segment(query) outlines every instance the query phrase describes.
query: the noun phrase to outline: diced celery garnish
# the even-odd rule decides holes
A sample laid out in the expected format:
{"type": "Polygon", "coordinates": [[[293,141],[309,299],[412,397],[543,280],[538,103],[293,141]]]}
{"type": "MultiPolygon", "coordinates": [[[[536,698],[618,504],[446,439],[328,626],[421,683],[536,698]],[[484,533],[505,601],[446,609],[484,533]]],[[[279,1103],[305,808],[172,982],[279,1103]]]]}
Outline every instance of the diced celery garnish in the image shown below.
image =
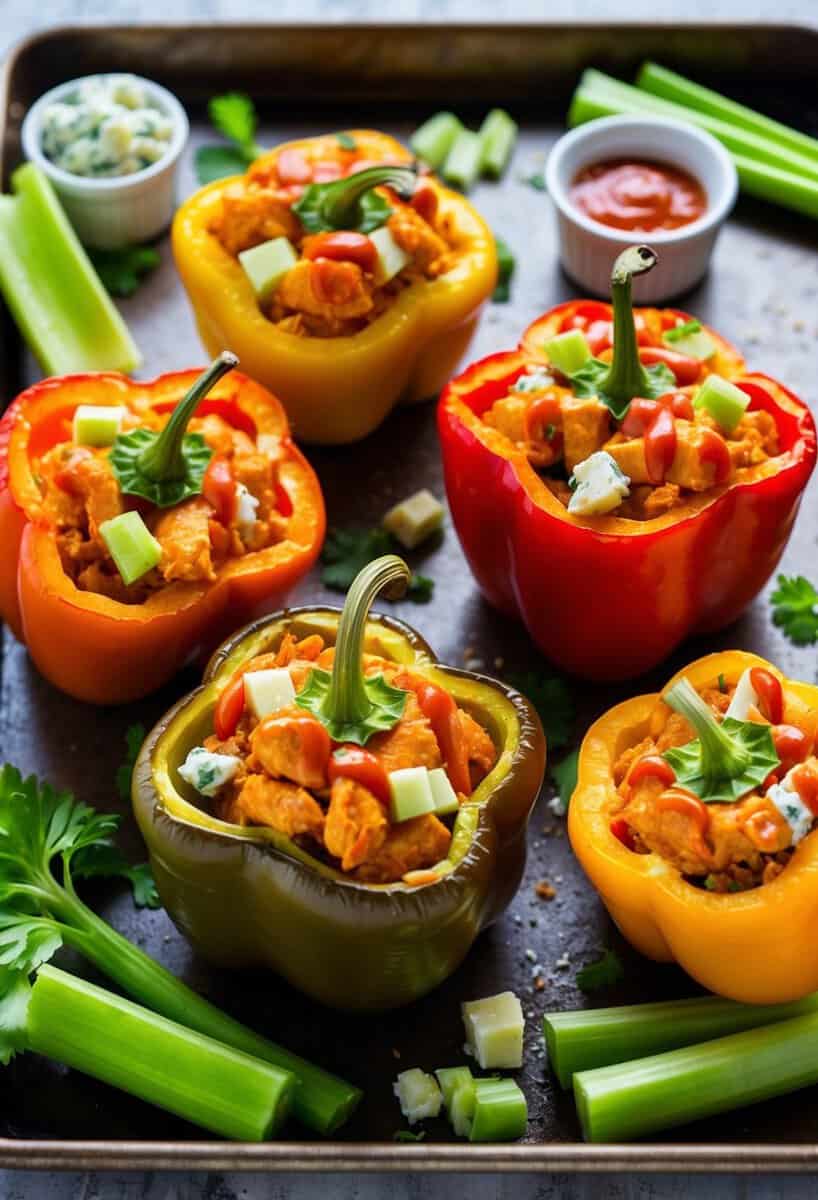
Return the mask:
{"type": "Polygon", "coordinates": [[[706,410],[726,433],[732,433],[744,415],[750,401],[749,395],[727,380],[717,375],[710,375],[705,379],[694,399],[694,408],[706,410]]]}
{"type": "Polygon", "coordinates": [[[520,1000],[513,992],[509,991],[494,996],[463,1003],[462,1010],[467,1042],[481,1068],[485,1069],[506,1068],[519,1068],[522,1064],[524,1021],[520,1000]]]}
{"type": "Polygon", "coordinates": [[[125,411],[124,407],[110,406],[79,405],[74,413],[72,435],[75,444],[96,447],[112,445],[120,431],[125,411]]]}
{"type": "Polygon", "coordinates": [[[389,510],[383,520],[383,527],[391,533],[408,549],[414,548],[441,528],[444,517],[444,508],[428,489],[421,489],[389,510]]]}
{"type": "Polygon", "coordinates": [[[434,802],[434,810],[437,816],[448,815],[459,811],[459,803],[457,795],[452,787],[445,769],[440,767],[428,771],[428,777],[434,802]]]}
{"type": "Polygon", "coordinates": [[[125,323],[110,298],[79,241],[48,179],[33,163],[26,163],[15,171],[11,180],[14,196],[0,196],[0,286],[11,313],[47,375],[106,370],[131,371],[140,364],[140,356],[125,323]]]}
{"type": "Polygon", "coordinates": [[[382,226],[369,234],[370,241],[375,245],[377,253],[377,262],[375,274],[376,283],[382,285],[396,276],[411,260],[411,256],[404,251],[398,244],[387,226],[382,226]]]}
{"type": "Polygon", "coordinates": [[[453,113],[444,111],[433,115],[417,129],[410,139],[410,145],[415,154],[435,170],[440,168],[458,135],[463,129],[461,122],[453,113]]]}
{"type": "Polygon", "coordinates": [[[585,336],[581,330],[573,329],[557,335],[547,340],[544,345],[551,364],[564,375],[569,376],[575,373],[592,357],[590,347],[585,336]]]}
{"type": "Polygon", "coordinates": [[[457,1136],[468,1136],[470,1131],[475,1102],[474,1080],[468,1066],[439,1069],[435,1072],[443,1094],[443,1101],[449,1120],[457,1136]]]}
{"type": "Polygon", "coordinates": [[[159,563],[162,551],[160,544],[148,529],[139,513],[135,511],[128,511],[100,524],[99,532],[126,586],[140,579],[159,563]]]}
{"type": "Polygon", "coordinates": [[[413,1068],[399,1074],[393,1088],[394,1094],[398,1098],[402,1113],[411,1124],[424,1119],[438,1116],[443,1102],[442,1093],[434,1077],[418,1068],[413,1068]]]}
{"type": "Polygon", "coordinates": [[[244,676],[245,703],[259,720],[293,703],[296,694],[289,670],[285,668],[273,668],[247,672],[244,676]]]}
{"type": "Polygon", "coordinates": [[[392,821],[398,823],[435,810],[434,798],[429,780],[429,773],[426,767],[401,768],[389,773],[388,777],[390,788],[392,821]]]}
{"type": "Polygon", "coordinates": [[[517,1084],[512,1079],[476,1079],[474,1083],[475,1093],[474,1113],[469,1136],[472,1142],[507,1141],[517,1140],[525,1134],[527,1126],[527,1104],[525,1096],[517,1084]]]}
{"type": "Polygon", "coordinates": [[[717,347],[712,337],[705,330],[701,329],[671,340],[666,335],[663,339],[669,348],[682,354],[704,361],[713,357],[716,353],[717,347]]]}
{"type": "Polygon", "coordinates": [[[278,237],[239,253],[238,258],[243,269],[248,277],[259,300],[265,302],[277,288],[284,276],[299,260],[294,248],[286,237],[278,237]]]}

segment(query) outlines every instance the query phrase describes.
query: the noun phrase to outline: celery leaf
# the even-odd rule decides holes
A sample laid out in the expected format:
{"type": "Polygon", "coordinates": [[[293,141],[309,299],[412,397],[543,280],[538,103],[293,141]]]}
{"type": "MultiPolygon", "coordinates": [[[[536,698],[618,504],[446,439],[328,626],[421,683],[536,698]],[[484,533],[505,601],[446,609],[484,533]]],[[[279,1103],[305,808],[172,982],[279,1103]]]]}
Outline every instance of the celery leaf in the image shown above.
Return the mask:
{"type": "Polygon", "coordinates": [[[773,623],[782,629],[788,638],[796,645],[810,645],[818,641],[818,592],[812,583],[803,576],[790,577],[780,574],[777,580],[777,589],[772,593],[770,600],[773,610],[773,623]]]}

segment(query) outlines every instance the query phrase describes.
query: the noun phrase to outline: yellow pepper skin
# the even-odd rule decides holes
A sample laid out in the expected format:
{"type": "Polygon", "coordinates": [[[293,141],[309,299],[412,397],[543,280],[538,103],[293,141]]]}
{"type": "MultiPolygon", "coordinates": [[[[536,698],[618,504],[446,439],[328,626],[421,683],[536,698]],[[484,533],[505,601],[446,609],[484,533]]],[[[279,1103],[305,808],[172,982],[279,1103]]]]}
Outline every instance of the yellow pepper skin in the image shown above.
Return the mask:
{"type": "MultiPolygon", "coordinates": [[[[326,338],[297,335],[279,330],[262,312],[245,271],[210,231],[225,188],[238,183],[240,176],[214,182],[195,193],[176,213],[172,233],[173,252],[204,344],[213,354],[229,346],[239,357],[244,371],[280,397],[299,440],[321,444],[354,443],[376,429],[399,401],[414,402],[436,396],[454,372],[473,335],[482,308],[496,285],[497,263],[494,239],[489,227],[465,198],[429,178],[438,200],[437,219],[455,245],[456,260],[450,271],[433,280],[418,279],[402,291],[376,320],[355,335],[326,338]]],[[[412,162],[412,156],[398,141],[380,132],[355,130],[350,135],[367,161],[412,162]]],[[[256,176],[273,166],[283,150],[313,149],[316,142],[328,143],[327,157],[338,151],[335,134],[281,145],[257,161],[250,170],[256,176]]]]}
{"type": "MultiPolygon", "coordinates": [[[[811,952],[818,920],[818,831],[801,840],[785,870],[773,881],[743,893],[715,894],[687,883],[677,870],[658,855],[631,853],[609,829],[617,800],[612,768],[621,751],[646,735],[659,694],[635,697],[611,709],[588,730],[580,751],[577,787],[569,807],[568,828],[573,850],[623,935],[643,954],[659,962],[674,961],[711,992],[745,1003],[766,1004],[794,1001],[818,989],[818,956],[811,952]]],[[[756,655],[736,650],[702,657],[674,677],[665,690],[684,675],[697,688],[715,684],[721,673],[729,684],[735,684],[746,667],[762,667],[781,679],[785,700],[784,722],[814,727],[818,722],[818,687],[786,679],[775,667],[756,655]]]]}

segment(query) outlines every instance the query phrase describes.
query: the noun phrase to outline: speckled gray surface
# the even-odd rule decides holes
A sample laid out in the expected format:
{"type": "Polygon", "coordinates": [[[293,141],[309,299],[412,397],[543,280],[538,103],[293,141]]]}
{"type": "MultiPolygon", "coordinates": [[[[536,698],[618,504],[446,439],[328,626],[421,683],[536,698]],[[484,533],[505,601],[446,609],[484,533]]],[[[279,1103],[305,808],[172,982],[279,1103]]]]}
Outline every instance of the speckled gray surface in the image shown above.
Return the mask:
{"type": "MultiPolygon", "coordinates": [[[[357,1179],[333,1177],[317,1180],[295,1176],[251,1177],[208,1175],[171,1176],[166,1174],[94,1176],[69,1174],[43,1176],[0,1172],[0,1195],[9,1200],[95,1198],[125,1197],[129,1200],[206,1197],[210,1200],[233,1200],[287,1197],[304,1200],[327,1190],[334,1196],[369,1200],[391,1193],[399,1200],[436,1200],[452,1187],[452,1180],[391,1176],[357,1179]]],[[[746,4],[690,0],[683,6],[671,2],[593,3],[588,0],[559,0],[548,5],[522,4],[501,6],[452,0],[436,4],[398,0],[385,15],[376,4],[286,0],[276,7],[276,19],[341,21],[375,19],[409,20],[522,19],[605,19],[701,18],[791,20],[818,17],[817,0],[746,4]]],[[[602,1196],[657,1198],[709,1193],[717,1200],[751,1196],[758,1200],[804,1196],[813,1193],[815,1184],[805,1179],[738,1180],[673,1177],[613,1177],[581,1179],[551,1176],[502,1178],[485,1176],[456,1183],[478,1200],[495,1197],[580,1198],[602,1196]]],[[[28,30],[70,21],[269,19],[269,5],[182,0],[136,4],[127,2],[97,3],[66,0],[41,5],[37,19],[6,0],[0,4],[0,56],[10,42],[28,30]]],[[[777,337],[785,336],[786,352],[793,365],[792,382],[797,386],[809,380],[807,354],[814,336],[813,322],[800,329],[789,311],[791,271],[798,271],[804,292],[809,289],[806,274],[815,268],[804,257],[811,252],[802,237],[794,238],[786,256],[776,258],[777,271],[765,281],[763,304],[753,303],[752,311],[765,310],[771,315],[777,337]]],[[[720,262],[726,268],[749,247],[746,232],[736,228],[720,246],[720,262]]],[[[722,329],[740,341],[765,340],[739,310],[722,329]]],[[[456,595],[457,611],[463,621],[478,620],[468,586],[456,595]]],[[[510,331],[494,327],[488,339],[495,346],[511,340],[510,331]]],[[[751,614],[744,632],[754,640],[763,616],[751,614]]],[[[718,294],[705,295],[707,308],[718,308],[718,294]]],[[[764,249],[754,238],[752,250],[763,257],[764,249]]],[[[519,953],[518,938],[512,933],[512,953],[519,953]]],[[[417,610],[404,614],[410,619],[420,616],[417,610]]],[[[587,930],[588,948],[596,934],[587,930]]]]}

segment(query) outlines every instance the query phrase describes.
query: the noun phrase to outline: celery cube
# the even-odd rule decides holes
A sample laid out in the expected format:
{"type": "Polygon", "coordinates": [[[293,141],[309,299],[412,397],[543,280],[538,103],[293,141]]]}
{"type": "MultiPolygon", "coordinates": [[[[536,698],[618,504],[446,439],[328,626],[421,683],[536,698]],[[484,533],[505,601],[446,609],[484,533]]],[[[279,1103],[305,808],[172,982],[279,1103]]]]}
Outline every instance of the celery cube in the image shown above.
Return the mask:
{"type": "Polygon", "coordinates": [[[161,545],[151,534],[140,515],[135,511],[128,511],[100,524],[99,532],[126,586],[140,579],[159,563],[162,552],[161,545]]]}
{"type": "Polygon", "coordinates": [[[239,261],[249,279],[258,298],[263,302],[268,299],[277,288],[284,276],[298,262],[298,257],[292,245],[286,237],[278,237],[239,253],[239,261]]]}
{"type": "Polygon", "coordinates": [[[293,703],[296,694],[289,670],[284,667],[247,672],[244,677],[245,702],[258,720],[293,703]]]}
{"type": "Polygon", "coordinates": [[[570,376],[576,372],[592,357],[590,347],[584,334],[579,329],[573,329],[557,335],[543,343],[550,362],[563,375],[570,376]]]}
{"type": "Polygon", "coordinates": [[[463,128],[458,118],[450,112],[440,112],[431,117],[415,131],[410,140],[410,144],[415,154],[436,170],[442,165],[452,145],[463,128]]]}
{"type": "Polygon", "coordinates": [[[706,410],[726,433],[732,433],[742,418],[750,402],[749,395],[727,380],[717,375],[710,374],[704,381],[694,399],[694,408],[706,410]]]}
{"type": "Polygon", "coordinates": [[[475,1102],[474,1080],[468,1066],[439,1069],[435,1072],[443,1094],[443,1100],[449,1120],[457,1136],[468,1136],[470,1131],[475,1102]]]}
{"type": "Polygon", "coordinates": [[[513,992],[508,991],[494,996],[463,1003],[462,1012],[468,1046],[483,1069],[520,1067],[522,1063],[524,1021],[520,1000],[513,992]]]}
{"type": "Polygon", "coordinates": [[[424,1119],[438,1116],[443,1100],[441,1091],[433,1076],[417,1068],[413,1068],[399,1074],[392,1090],[399,1100],[402,1113],[411,1124],[424,1119]]]}
{"type": "Polygon", "coordinates": [[[525,1135],[527,1124],[527,1101],[520,1088],[512,1079],[475,1079],[474,1113],[469,1135],[471,1142],[504,1141],[516,1140],[525,1135]]]}
{"type": "Polygon", "coordinates": [[[398,769],[389,773],[389,780],[391,800],[391,816],[395,824],[435,810],[435,803],[429,779],[429,771],[424,767],[398,769]]]}
{"type": "Polygon", "coordinates": [[[404,546],[409,550],[414,548],[442,527],[444,516],[444,508],[429,490],[424,488],[399,503],[389,510],[383,520],[383,526],[389,532],[404,546]]]}
{"type": "Polygon", "coordinates": [[[669,338],[665,334],[664,340],[668,347],[682,354],[704,361],[713,357],[716,353],[717,347],[712,337],[704,330],[699,329],[677,338],[669,338]]]}
{"type": "Polygon", "coordinates": [[[404,251],[395,240],[391,232],[385,225],[369,234],[369,238],[375,246],[377,253],[377,262],[375,276],[377,284],[383,285],[399,273],[411,260],[411,256],[404,251]]]}
{"type": "Polygon", "coordinates": [[[79,405],[74,412],[73,423],[73,441],[78,445],[101,447],[112,445],[120,431],[125,413],[125,407],[113,406],[79,405]]]}
{"type": "Polygon", "coordinates": [[[434,802],[436,816],[447,815],[458,812],[459,808],[458,798],[450,782],[445,769],[441,767],[429,771],[428,776],[434,802]]]}

